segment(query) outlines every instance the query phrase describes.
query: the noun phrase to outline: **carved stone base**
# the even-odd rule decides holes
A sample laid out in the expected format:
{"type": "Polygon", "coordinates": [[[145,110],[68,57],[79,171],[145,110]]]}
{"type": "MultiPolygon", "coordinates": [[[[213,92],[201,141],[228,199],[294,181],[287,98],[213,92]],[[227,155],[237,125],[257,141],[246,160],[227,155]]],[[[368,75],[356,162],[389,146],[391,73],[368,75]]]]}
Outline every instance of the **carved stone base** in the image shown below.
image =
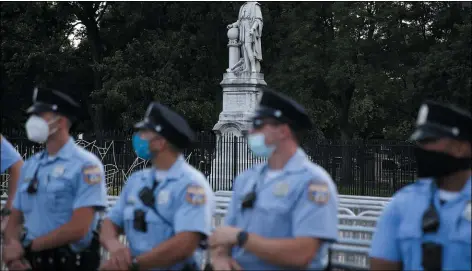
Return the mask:
{"type": "Polygon", "coordinates": [[[217,135],[221,135],[232,134],[236,136],[242,136],[250,129],[251,123],[251,118],[255,110],[260,97],[262,88],[267,85],[264,79],[264,75],[261,73],[243,73],[239,74],[231,73],[224,73],[222,82],[220,84],[223,89],[223,109],[219,116],[219,120],[213,129],[217,135]]]}
{"type": "Polygon", "coordinates": [[[214,191],[219,187],[225,189],[230,189],[231,183],[235,168],[238,174],[250,166],[256,161],[252,154],[247,147],[247,141],[240,137],[235,147],[233,136],[241,137],[247,134],[252,125],[251,120],[259,100],[262,93],[262,88],[267,85],[265,81],[263,73],[225,73],[220,84],[223,89],[223,109],[219,116],[219,120],[213,129],[217,137],[216,151],[214,160],[212,162],[212,170],[209,179],[214,191]]]}

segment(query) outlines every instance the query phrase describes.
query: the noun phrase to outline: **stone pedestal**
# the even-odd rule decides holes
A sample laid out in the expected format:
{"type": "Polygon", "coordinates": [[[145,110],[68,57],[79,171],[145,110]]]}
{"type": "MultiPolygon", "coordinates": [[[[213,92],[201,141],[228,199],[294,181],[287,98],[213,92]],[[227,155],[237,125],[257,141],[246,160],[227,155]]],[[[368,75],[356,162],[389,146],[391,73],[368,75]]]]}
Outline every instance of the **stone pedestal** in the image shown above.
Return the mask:
{"type": "Polygon", "coordinates": [[[212,163],[212,171],[209,177],[210,182],[214,190],[226,190],[231,189],[231,183],[235,174],[238,174],[253,164],[254,158],[247,146],[247,141],[245,136],[252,125],[251,120],[261,95],[263,87],[267,85],[265,81],[263,73],[242,73],[238,74],[230,73],[225,73],[220,84],[223,89],[223,109],[219,116],[219,119],[213,130],[217,136],[217,141],[215,153],[215,157],[212,163]]]}
{"type": "Polygon", "coordinates": [[[244,136],[251,126],[251,119],[260,98],[262,88],[267,85],[264,79],[264,75],[261,73],[243,73],[236,75],[233,73],[225,73],[223,76],[223,80],[220,84],[223,89],[223,109],[219,116],[219,120],[212,130],[218,135],[223,135],[231,133],[236,136],[244,136]]]}

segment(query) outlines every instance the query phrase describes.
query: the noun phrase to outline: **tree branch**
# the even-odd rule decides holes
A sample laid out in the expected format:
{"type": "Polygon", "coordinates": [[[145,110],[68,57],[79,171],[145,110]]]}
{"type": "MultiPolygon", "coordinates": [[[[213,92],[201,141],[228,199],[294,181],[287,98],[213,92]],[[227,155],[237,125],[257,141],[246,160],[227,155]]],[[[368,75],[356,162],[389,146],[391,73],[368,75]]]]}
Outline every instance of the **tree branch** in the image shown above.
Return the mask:
{"type": "Polygon", "coordinates": [[[106,1],[104,6],[100,12],[101,13],[97,16],[96,21],[98,24],[106,11],[107,8],[109,4],[108,1],[107,3],[106,1]]]}

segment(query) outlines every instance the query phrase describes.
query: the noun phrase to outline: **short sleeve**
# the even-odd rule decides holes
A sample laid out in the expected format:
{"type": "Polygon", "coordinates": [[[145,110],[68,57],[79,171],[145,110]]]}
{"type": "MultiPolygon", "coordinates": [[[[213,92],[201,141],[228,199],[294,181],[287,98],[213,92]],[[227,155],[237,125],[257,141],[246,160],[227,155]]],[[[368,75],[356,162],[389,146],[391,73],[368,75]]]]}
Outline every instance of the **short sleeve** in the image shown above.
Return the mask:
{"type": "Polygon", "coordinates": [[[396,211],[396,201],[392,200],[384,209],[380,217],[378,218],[374,235],[372,240],[370,253],[369,256],[373,258],[377,258],[395,262],[401,261],[399,246],[398,242],[396,238],[396,230],[399,225],[399,219],[398,215],[396,211]]]}
{"type": "Polygon", "coordinates": [[[106,208],[107,200],[107,194],[106,190],[105,177],[103,165],[99,162],[92,163],[88,163],[82,167],[79,177],[77,188],[77,192],[74,203],[73,208],[75,209],[85,207],[91,207],[106,208]]]}
{"type": "Polygon", "coordinates": [[[211,233],[212,209],[214,199],[213,192],[208,189],[206,189],[201,185],[197,183],[189,183],[180,194],[181,203],[174,216],[174,225],[176,233],[183,232],[199,232],[209,236],[211,233]]]}
{"type": "Polygon", "coordinates": [[[124,186],[121,192],[119,197],[116,201],[114,205],[110,208],[105,217],[109,219],[117,226],[121,228],[124,228],[123,212],[128,194],[129,184],[131,180],[131,176],[124,186]]]}
{"type": "Polygon", "coordinates": [[[241,182],[240,177],[237,177],[233,183],[233,191],[232,196],[227,209],[224,219],[224,224],[227,226],[231,226],[235,227],[236,225],[236,214],[237,206],[236,195],[238,195],[239,191],[239,187],[242,187],[239,185],[241,182]]]}
{"type": "Polygon", "coordinates": [[[1,155],[1,162],[0,166],[1,168],[0,173],[3,173],[9,168],[16,163],[22,159],[21,155],[17,152],[13,145],[2,136],[1,139],[1,151],[0,149],[1,155]]]}
{"type": "Polygon", "coordinates": [[[20,191],[19,186],[21,183],[22,182],[18,182],[17,189],[15,193],[15,195],[13,199],[12,206],[14,208],[20,211],[24,211],[22,210],[21,201],[22,193],[20,191]]]}
{"type": "MultiPolygon", "coordinates": [[[[23,181],[24,177],[24,174],[26,170],[26,167],[28,163],[27,162],[23,164],[20,171],[20,175],[16,185],[17,185],[17,187],[14,198],[13,197],[12,207],[20,211],[22,211],[21,200],[22,195],[20,187],[26,183],[23,181]]],[[[3,138],[2,141],[4,140],[3,138]]]]}
{"type": "Polygon", "coordinates": [[[336,190],[324,182],[313,180],[303,185],[302,191],[299,195],[292,214],[293,226],[292,234],[296,237],[312,237],[327,240],[336,241],[338,236],[338,229],[337,206],[338,196],[336,190]]]}

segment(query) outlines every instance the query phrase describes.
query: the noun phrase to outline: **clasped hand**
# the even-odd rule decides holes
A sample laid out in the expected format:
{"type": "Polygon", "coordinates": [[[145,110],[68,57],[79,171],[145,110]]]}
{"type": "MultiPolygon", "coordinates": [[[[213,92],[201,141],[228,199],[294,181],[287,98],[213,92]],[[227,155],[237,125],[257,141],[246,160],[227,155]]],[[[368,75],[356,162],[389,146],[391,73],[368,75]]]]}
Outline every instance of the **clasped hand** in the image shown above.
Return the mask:
{"type": "Polygon", "coordinates": [[[4,246],[2,258],[4,262],[8,264],[13,261],[22,259],[22,258],[24,254],[24,250],[21,244],[18,240],[12,239],[4,246]]]}
{"type": "Polygon", "coordinates": [[[24,271],[29,270],[33,269],[32,268],[30,264],[27,260],[23,259],[18,259],[20,260],[14,260],[8,263],[7,266],[9,270],[24,271]]]}
{"type": "Polygon", "coordinates": [[[110,270],[108,271],[122,270],[124,271],[129,269],[132,263],[132,259],[130,251],[127,247],[121,244],[117,244],[114,248],[110,250],[110,255],[109,259],[104,262],[100,265],[99,270],[110,270]]]}

